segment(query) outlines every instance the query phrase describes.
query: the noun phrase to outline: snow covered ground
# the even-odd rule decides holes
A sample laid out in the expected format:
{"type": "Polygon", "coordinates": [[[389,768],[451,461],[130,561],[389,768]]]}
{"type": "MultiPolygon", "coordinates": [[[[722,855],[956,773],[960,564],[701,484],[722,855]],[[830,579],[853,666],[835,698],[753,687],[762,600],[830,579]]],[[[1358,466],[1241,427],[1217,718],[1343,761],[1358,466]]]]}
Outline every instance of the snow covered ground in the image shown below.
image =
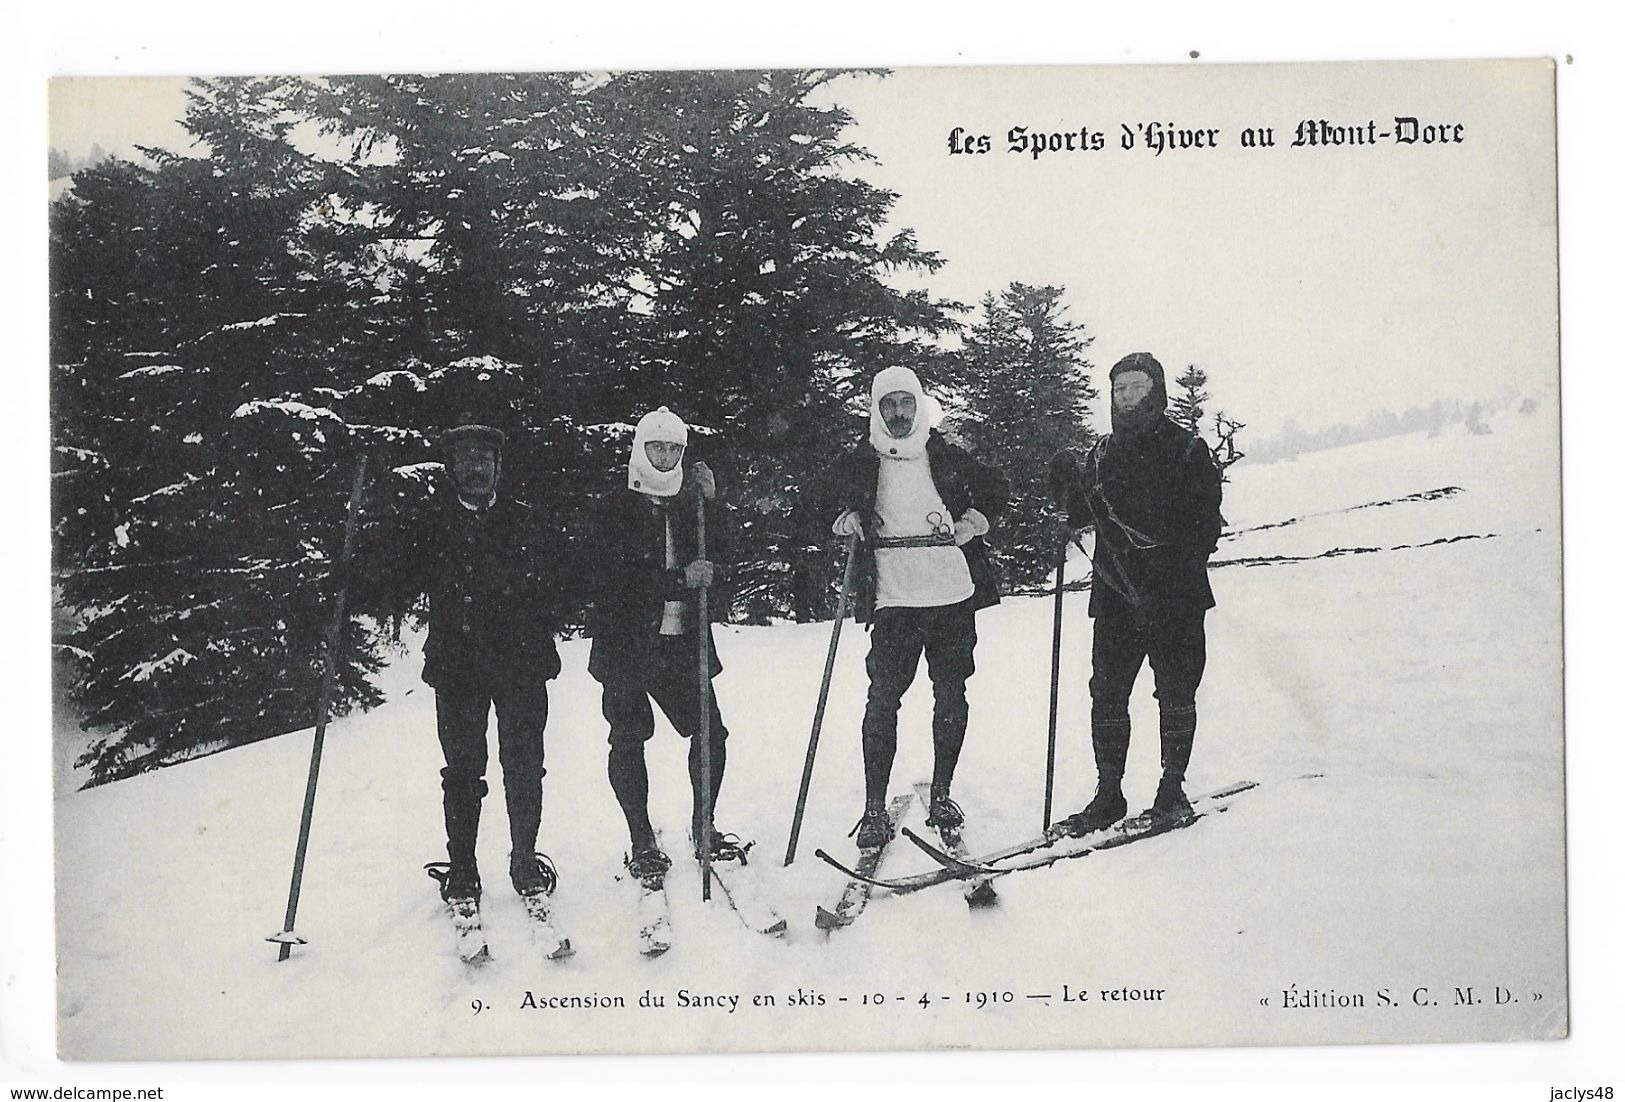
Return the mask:
{"type": "MultiPolygon", "coordinates": [[[[413,649],[386,672],[386,705],[330,727],[297,930],[310,941],[283,964],[263,938],[280,928],[309,751],[309,734],[274,739],[101,788],[76,792],[61,752],[56,815],[60,1049],[65,1057],[94,1059],[881,1047],[1167,1045],[1554,1037],[1566,1031],[1559,512],[1555,409],[1496,419],[1492,435],[1402,436],[1232,472],[1218,566],[1191,791],[1249,778],[1261,784],[1226,813],[1169,836],[998,881],[1000,906],[971,913],[952,887],[875,900],[856,926],[825,938],[810,918],[843,884],[812,850],[852,853],[846,835],[861,809],[860,723],[867,638],[847,625],[796,864],[781,866],[830,625],[721,629],[719,694],[733,736],[718,825],[758,839],[755,866],[791,931],[782,942],[747,932],[721,904],[702,905],[693,867],[680,864],[669,879],[677,946],[654,962],[636,954],[630,888],[614,879],[626,838],[604,773],[605,729],[581,640],[564,645],[564,675],[553,684],[542,844],[563,875],[556,905],[578,954],[553,964],[528,951],[523,913],[504,883],[506,829],[495,760],[481,843],[493,964],[474,973],[461,965],[423,862],[443,857],[433,705],[413,649]],[[624,997],[625,1008],[530,1009],[525,995],[624,997]],[[679,995],[743,995],[737,1010],[680,1006],[679,995]],[[1103,992],[1162,990],[1154,1001],[1111,1000],[1103,992]],[[664,1008],[639,1008],[644,992],[665,996],[664,1008]]],[[[1036,833],[1042,812],[1051,604],[1044,597],[1013,599],[981,614],[970,731],[956,789],[975,851],[1036,833]]],[[[1088,595],[1068,595],[1056,805],[1062,815],[1086,800],[1094,780],[1087,740],[1088,595]]],[[[650,747],[653,817],[675,838],[687,820],[684,744],[663,723],[650,747]]],[[[930,775],[929,690],[923,671],[903,710],[894,792],[930,775]]],[[[1157,778],[1156,712],[1147,670],[1135,696],[1129,801],[1148,802],[1157,778]]],[[[899,841],[885,872],[923,870],[929,862],[899,841]]]]}

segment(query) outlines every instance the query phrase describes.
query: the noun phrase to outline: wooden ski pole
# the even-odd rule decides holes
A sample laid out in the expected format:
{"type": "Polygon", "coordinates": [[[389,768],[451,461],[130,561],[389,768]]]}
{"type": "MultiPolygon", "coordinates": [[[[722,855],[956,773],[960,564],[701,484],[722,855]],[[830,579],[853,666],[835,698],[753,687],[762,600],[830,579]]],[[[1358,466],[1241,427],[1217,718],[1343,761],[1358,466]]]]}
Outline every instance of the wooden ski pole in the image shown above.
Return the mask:
{"type": "Polygon", "coordinates": [[[1060,678],[1065,564],[1069,539],[1062,539],[1055,570],[1055,595],[1053,615],[1051,674],[1048,726],[1048,740],[1042,828],[1047,831],[1051,824],[1056,755],[1059,688],[1060,678]]]}
{"type": "Polygon", "coordinates": [[[788,866],[793,862],[810,788],[810,783],[829,692],[841,630],[846,614],[853,582],[856,554],[857,533],[847,538],[845,563],[841,588],[808,746],[784,864],[788,866]]]}
{"type": "Polygon", "coordinates": [[[325,647],[323,673],[305,795],[283,929],[266,939],[279,945],[278,962],[288,960],[293,944],[304,944],[305,940],[293,933],[311,827],[322,752],[340,653],[347,624],[346,608],[349,568],[352,556],[355,531],[368,459],[364,453],[357,463],[348,504],[344,537],[338,571],[339,581],[333,617],[325,647]]]}
{"type": "MultiPolygon", "coordinates": [[[[712,759],[710,738],[711,670],[709,657],[710,635],[708,585],[701,585],[698,591],[699,686],[701,757],[701,829],[706,835],[699,842],[703,901],[709,901],[711,894],[712,775],[711,768],[712,759]]],[[[702,562],[707,559],[706,540],[705,499],[703,492],[696,495],[697,537],[697,555],[702,562]]]]}

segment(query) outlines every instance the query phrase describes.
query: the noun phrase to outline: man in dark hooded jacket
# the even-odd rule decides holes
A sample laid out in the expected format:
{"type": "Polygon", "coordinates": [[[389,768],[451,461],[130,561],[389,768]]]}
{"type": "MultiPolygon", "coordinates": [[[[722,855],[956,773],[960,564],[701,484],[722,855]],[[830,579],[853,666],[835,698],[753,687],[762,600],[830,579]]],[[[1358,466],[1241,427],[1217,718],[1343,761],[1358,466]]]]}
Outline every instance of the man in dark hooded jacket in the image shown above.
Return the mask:
{"type": "Polygon", "coordinates": [[[1154,802],[1145,816],[1179,818],[1191,813],[1183,785],[1197,727],[1195,698],[1206,660],[1205,614],[1216,603],[1207,577],[1207,561],[1220,535],[1222,474],[1201,438],[1168,418],[1163,366],[1149,353],[1134,353],[1117,362],[1110,371],[1112,433],[1098,440],[1081,463],[1068,449],[1056,454],[1050,468],[1051,491],[1075,528],[1094,527],[1096,538],[1089,612],[1094,621],[1091,691],[1091,735],[1098,776],[1096,795],[1083,810],[1056,825],[1065,833],[1084,834],[1122,820],[1127,810],[1122,784],[1130,738],[1129,698],[1141,665],[1149,658],[1159,704],[1162,775],[1154,802]]]}
{"type": "Polygon", "coordinates": [[[631,843],[625,863],[635,878],[649,885],[661,883],[671,860],[658,844],[648,811],[649,780],[644,747],[655,731],[652,705],[658,705],[680,736],[690,739],[688,763],[693,800],[691,835],[697,856],[708,845],[712,862],[742,859],[747,846],[704,819],[708,802],[713,814],[726,767],[727,732],[713,687],[699,684],[698,646],[703,638],[713,679],[721,670],[710,623],[699,623],[696,590],[712,585],[716,567],[698,554],[698,504],[717,498],[715,478],[704,462],[683,463],[688,440],[688,425],[664,406],[645,415],[637,424],[628,462],[626,490],[605,497],[591,561],[592,605],[587,624],[593,639],[588,670],[602,686],[601,710],[609,725],[608,778],[627,823],[631,843]],[[708,711],[710,775],[705,777],[700,733],[702,708],[708,711]]]}
{"type": "Polygon", "coordinates": [[[975,669],[976,611],[1000,601],[997,581],[983,537],[1007,506],[1008,484],[1002,473],[983,464],[930,427],[926,397],[913,371],[896,365],[878,372],[871,386],[870,439],[851,454],[834,471],[835,496],[842,510],[832,528],[840,536],[858,535],[855,604],[856,618],[870,623],[869,689],[862,730],[866,793],[864,813],[856,832],[860,849],[885,844],[894,828],[886,812],[886,792],[896,751],[898,711],[902,697],[913,682],[923,652],[932,684],[934,764],[928,822],[949,833],[961,830],[965,816],[949,793],[968,724],[967,681],[975,669]]]}

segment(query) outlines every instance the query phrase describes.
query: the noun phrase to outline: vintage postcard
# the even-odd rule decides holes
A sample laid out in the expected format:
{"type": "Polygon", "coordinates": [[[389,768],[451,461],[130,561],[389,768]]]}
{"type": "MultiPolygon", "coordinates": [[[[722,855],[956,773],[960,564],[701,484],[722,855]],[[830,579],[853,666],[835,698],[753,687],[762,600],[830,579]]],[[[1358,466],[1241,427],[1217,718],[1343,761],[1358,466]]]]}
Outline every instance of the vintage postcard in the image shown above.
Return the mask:
{"type": "Polygon", "coordinates": [[[1394,63],[59,79],[51,87],[50,287],[58,1046],[64,1060],[1271,1045],[1554,1040],[1568,1033],[1554,63],[1539,59],[1394,63]]]}

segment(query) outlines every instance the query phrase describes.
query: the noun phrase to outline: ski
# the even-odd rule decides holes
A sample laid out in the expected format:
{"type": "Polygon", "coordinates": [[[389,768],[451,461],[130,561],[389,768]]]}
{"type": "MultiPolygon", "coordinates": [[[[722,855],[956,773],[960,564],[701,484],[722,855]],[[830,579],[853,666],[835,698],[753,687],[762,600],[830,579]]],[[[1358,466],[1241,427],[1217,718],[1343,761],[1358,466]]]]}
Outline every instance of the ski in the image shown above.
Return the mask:
{"type": "MultiPolygon", "coordinates": [[[[899,884],[906,884],[921,877],[930,878],[930,883],[941,883],[945,878],[939,876],[939,870],[913,876],[894,879],[881,878],[862,869],[867,863],[860,859],[857,867],[849,866],[820,849],[815,851],[816,855],[837,871],[846,876],[852,882],[845,887],[849,892],[858,883],[895,890],[899,884]]],[[[819,905],[818,911],[820,918],[835,914],[819,905]]],[[[821,922],[819,928],[829,928],[821,922]]],[[[929,886],[920,883],[919,887],[929,886]]]]}
{"type": "Polygon", "coordinates": [[[447,900],[446,907],[451,917],[456,937],[459,957],[463,963],[476,966],[486,964],[492,959],[484,934],[477,900],[470,898],[447,900]]]}
{"type": "Polygon", "coordinates": [[[658,957],[671,948],[671,936],[669,904],[663,881],[656,883],[639,881],[638,886],[639,896],[636,910],[640,953],[647,958],[658,957]]]}
{"type": "Polygon", "coordinates": [[[775,911],[762,893],[757,872],[749,867],[747,862],[720,862],[711,864],[712,879],[719,885],[728,904],[746,927],[756,932],[775,937],[782,936],[788,929],[786,920],[775,911]]]}
{"type": "Polygon", "coordinates": [[[542,953],[545,958],[551,960],[561,960],[573,955],[574,951],[570,939],[561,930],[553,918],[546,893],[539,891],[521,896],[530,924],[532,942],[542,953]]]}
{"type": "MultiPolygon", "coordinates": [[[[849,879],[833,909],[827,909],[820,905],[816,910],[815,923],[818,928],[827,931],[851,925],[867,906],[874,885],[880,882],[873,878],[887,847],[883,845],[861,850],[856,869],[849,868],[832,858],[822,849],[816,850],[816,855],[846,875],[849,879]]],[[[906,793],[893,798],[888,805],[888,815],[894,827],[899,823],[913,798],[913,793],[906,793]]]]}
{"type": "MultiPolygon", "coordinates": [[[[944,847],[939,851],[905,826],[902,831],[910,840],[930,854],[946,867],[962,864],[969,872],[963,894],[967,904],[973,908],[991,906],[997,902],[997,893],[991,881],[993,870],[970,866],[966,859],[966,848],[961,830],[944,828],[938,825],[934,827],[944,847]]],[[[930,785],[921,783],[915,786],[916,795],[930,808],[930,785]]]]}
{"type": "Polygon", "coordinates": [[[1003,867],[1000,872],[1014,872],[1050,866],[1060,861],[1136,842],[1186,828],[1205,816],[1225,813],[1232,804],[1234,797],[1256,786],[1256,782],[1243,782],[1192,802],[1190,814],[1177,817],[1155,816],[1147,814],[1137,815],[1110,829],[1088,837],[1099,839],[1080,847],[1070,847],[1003,867]]]}
{"type": "MultiPolygon", "coordinates": [[[[635,909],[640,954],[651,959],[660,956],[672,947],[669,900],[665,888],[665,877],[669,869],[669,863],[645,879],[634,876],[630,869],[630,854],[626,866],[615,876],[616,880],[627,879],[632,881],[638,893],[635,909]]],[[[657,831],[655,846],[659,847],[659,836],[657,831]]]]}
{"type": "Polygon", "coordinates": [[[1001,871],[997,866],[978,864],[967,857],[962,843],[954,849],[944,849],[924,838],[906,826],[901,832],[905,836],[914,844],[944,868],[955,872],[962,878],[982,877],[996,874],[1001,871]]]}
{"type": "Polygon", "coordinates": [[[710,865],[712,881],[719,885],[723,899],[745,927],[755,932],[775,937],[782,936],[788,929],[787,921],[774,910],[761,890],[758,870],[749,866],[748,855],[756,841],[740,842],[735,834],[722,836],[726,844],[713,854],[710,865]]]}
{"type": "MultiPolygon", "coordinates": [[[[459,959],[468,965],[483,965],[492,959],[483,930],[478,899],[474,897],[454,897],[443,901],[453,926],[459,959]]],[[[447,862],[429,862],[424,867],[429,876],[443,886],[451,868],[447,862]]]]}
{"type": "Polygon", "coordinates": [[[1058,861],[1112,848],[1185,827],[1207,814],[1226,811],[1232,798],[1257,786],[1257,782],[1243,781],[1201,795],[1192,800],[1192,815],[1186,819],[1147,824],[1141,829],[1126,829],[1122,824],[1076,839],[1050,832],[981,856],[957,859],[948,854],[949,864],[927,872],[893,879],[870,879],[870,884],[901,894],[919,890],[952,880],[988,875],[997,875],[1050,865],[1058,861]],[[1059,845],[1061,850],[1012,865],[997,864],[1059,845]]]}

